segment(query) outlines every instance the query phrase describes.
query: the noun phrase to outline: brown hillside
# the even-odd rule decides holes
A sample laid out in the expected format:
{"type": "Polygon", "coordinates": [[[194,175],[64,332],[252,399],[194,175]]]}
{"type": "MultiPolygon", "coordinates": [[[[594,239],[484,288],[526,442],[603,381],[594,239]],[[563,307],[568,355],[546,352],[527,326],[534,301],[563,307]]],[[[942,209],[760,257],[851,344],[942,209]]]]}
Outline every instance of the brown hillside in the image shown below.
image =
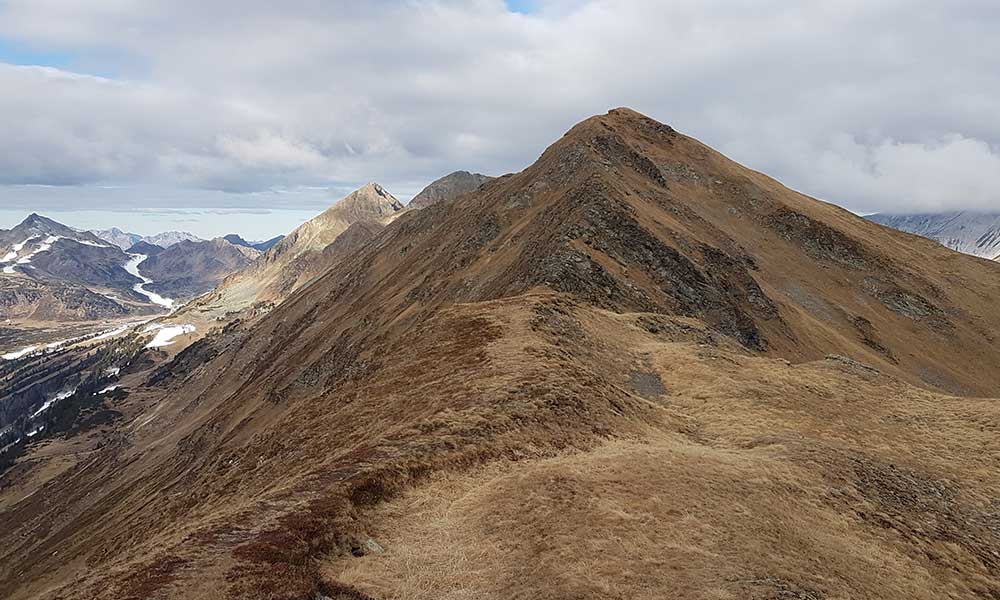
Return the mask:
{"type": "Polygon", "coordinates": [[[998,296],[1000,266],[896,233],[799,194],[634,111],[619,109],[577,125],[528,168],[447,203],[407,213],[381,230],[361,230],[327,272],[260,319],[233,322],[170,359],[142,351],[122,380],[129,391],[106,401],[120,416],[107,431],[88,429],[37,444],[0,481],[0,586],[14,598],[365,599],[506,598],[987,598],[1000,596],[1000,525],[995,499],[1000,491],[998,296]]]}
{"type": "Polygon", "coordinates": [[[206,314],[213,319],[227,313],[240,311],[256,303],[276,303],[282,301],[293,291],[323,271],[323,250],[354,224],[366,227],[381,226],[391,221],[405,209],[398,200],[377,183],[369,183],[340,200],[321,214],[305,223],[278,242],[250,265],[229,277],[211,293],[183,310],[176,318],[180,320],[204,319],[206,314]]]}
{"type": "Polygon", "coordinates": [[[153,254],[141,264],[143,273],[155,282],[148,288],[169,297],[184,297],[189,298],[211,290],[229,275],[241,271],[262,254],[254,248],[236,245],[222,238],[207,241],[183,240],[153,254]]]}

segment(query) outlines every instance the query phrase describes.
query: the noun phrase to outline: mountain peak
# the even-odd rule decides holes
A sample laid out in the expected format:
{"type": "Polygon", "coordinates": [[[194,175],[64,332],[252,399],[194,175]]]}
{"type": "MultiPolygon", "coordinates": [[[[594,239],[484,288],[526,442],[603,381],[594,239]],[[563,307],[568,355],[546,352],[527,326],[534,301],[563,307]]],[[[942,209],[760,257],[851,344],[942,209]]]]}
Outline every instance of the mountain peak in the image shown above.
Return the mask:
{"type": "Polygon", "coordinates": [[[238,234],[229,234],[221,237],[223,239],[235,245],[249,247],[252,245],[238,234]]]}
{"type": "Polygon", "coordinates": [[[611,109],[607,113],[592,116],[578,123],[567,132],[563,137],[573,137],[580,134],[590,134],[596,128],[606,131],[613,131],[617,133],[627,133],[653,135],[676,134],[675,130],[671,127],[634,110],[629,108],[622,107],[611,109]]]}
{"type": "Polygon", "coordinates": [[[624,107],[620,107],[609,110],[605,115],[599,115],[595,118],[603,123],[618,125],[630,126],[637,129],[649,128],[664,133],[675,133],[674,129],[669,126],[630,108],[624,107]]]}
{"type": "Polygon", "coordinates": [[[43,226],[59,225],[56,221],[38,214],[39,213],[31,212],[21,223],[21,225],[29,227],[36,226],[43,226]]]}
{"type": "Polygon", "coordinates": [[[356,191],[364,191],[369,193],[373,193],[383,197],[392,197],[390,193],[386,190],[381,185],[376,182],[368,182],[363,186],[356,191]]]}
{"type": "Polygon", "coordinates": [[[335,204],[327,211],[350,223],[360,220],[371,218],[379,218],[399,211],[404,208],[401,202],[379,184],[374,182],[370,182],[353,192],[335,204]]]}
{"type": "Polygon", "coordinates": [[[54,220],[33,212],[25,218],[15,229],[25,230],[30,231],[36,234],[43,234],[65,236],[72,236],[76,234],[74,230],[54,220]]]}
{"type": "Polygon", "coordinates": [[[481,174],[460,170],[451,173],[434,181],[412,198],[409,204],[410,208],[424,208],[440,202],[447,201],[462,194],[476,190],[484,183],[493,178],[481,174]]]}

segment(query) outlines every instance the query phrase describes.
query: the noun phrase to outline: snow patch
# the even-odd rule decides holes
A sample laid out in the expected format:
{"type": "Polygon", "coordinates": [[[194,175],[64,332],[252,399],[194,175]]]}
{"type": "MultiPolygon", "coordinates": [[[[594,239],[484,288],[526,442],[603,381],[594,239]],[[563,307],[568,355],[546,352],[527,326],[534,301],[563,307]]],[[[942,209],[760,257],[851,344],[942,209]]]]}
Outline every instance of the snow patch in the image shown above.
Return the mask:
{"type": "Polygon", "coordinates": [[[32,437],[43,431],[45,427],[44,426],[40,426],[25,435],[28,437],[32,437]]]}
{"type": "Polygon", "coordinates": [[[98,341],[108,339],[123,334],[133,325],[127,324],[118,328],[110,330],[105,331],[99,334],[93,338],[94,341],[98,341]]]}
{"type": "Polygon", "coordinates": [[[118,389],[121,386],[117,385],[112,385],[105,388],[98,392],[98,395],[102,395],[113,391],[118,389]]]}
{"type": "Polygon", "coordinates": [[[142,283],[133,285],[133,290],[140,294],[145,296],[153,303],[169,309],[174,309],[174,300],[144,289],[144,286],[153,283],[153,281],[141,274],[138,268],[140,264],[148,258],[148,255],[138,254],[129,254],[130,260],[124,265],[124,269],[132,275],[142,280],[142,283]]]}
{"type": "Polygon", "coordinates": [[[4,263],[9,262],[15,259],[28,242],[38,237],[36,234],[27,238],[23,241],[19,243],[15,244],[11,247],[11,251],[2,259],[0,259],[0,263],[4,263]]]}
{"type": "Polygon", "coordinates": [[[47,353],[59,349],[68,344],[72,344],[82,341],[101,341],[121,335],[128,331],[131,328],[148,322],[148,320],[144,320],[129,323],[113,329],[105,330],[96,334],[91,334],[75,337],[46,344],[42,347],[36,345],[27,347],[20,350],[0,355],[0,358],[7,360],[15,360],[31,354],[39,350],[43,350],[47,353]]]}
{"type": "Polygon", "coordinates": [[[15,265],[28,265],[34,257],[41,253],[49,251],[54,243],[63,237],[53,235],[46,238],[42,241],[34,251],[22,257],[18,257],[20,253],[29,242],[40,236],[32,236],[20,243],[13,245],[11,250],[0,263],[8,263],[14,260],[14,263],[3,268],[3,273],[8,274],[15,274],[15,265]]]}
{"type": "Polygon", "coordinates": [[[75,387],[71,389],[62,391],[52,398],[45,401],[41,407],[30,417],[35,418],[43,412],[50,408],[54,403],[69,398],[77,391],[75,387]]]}
{"type": "Polygon", "coordinates": [[[21,350],[8,353],[1,356],[0,357],[5,360],[15,360],[23,357],[33,352],[39,348],[36,346],[30,346],[21,350]]]}
{"type": "Polygon", "coordinates": [[[22,265],[29,264],[34,257],[41,253],[47,252],[51,249],[53,244],[61,238],[61,236],[49,236],[32,252],[25,256],[17,259],[16,264],[22,265]]]}
{"type": "MultiPolygon", "coordinates": [[[[176,337],[196,331],[195,326],[187,324],[185,325],[161,325],[155,326],[152,328],[158,330],[152,341],[151,340],[144,348],[158,348],[171,345],[176,337]]],[[[144,332],[152,331],[148,326],[144,332]]]]}

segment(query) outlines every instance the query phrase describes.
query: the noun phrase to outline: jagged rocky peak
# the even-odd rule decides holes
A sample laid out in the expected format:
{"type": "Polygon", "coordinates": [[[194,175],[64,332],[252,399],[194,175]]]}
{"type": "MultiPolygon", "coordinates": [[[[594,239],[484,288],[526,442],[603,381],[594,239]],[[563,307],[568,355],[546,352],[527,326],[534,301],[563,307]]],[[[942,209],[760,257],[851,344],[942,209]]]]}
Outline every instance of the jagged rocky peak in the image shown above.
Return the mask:
{"type": "Polygon", "coordinates": [[[370,182],[347,196],[339,202],[331,209],[341,213],[351,222],[370,217],[380,217],[394,213],[403,209],[402,203],[378,183],[370,182]]]}

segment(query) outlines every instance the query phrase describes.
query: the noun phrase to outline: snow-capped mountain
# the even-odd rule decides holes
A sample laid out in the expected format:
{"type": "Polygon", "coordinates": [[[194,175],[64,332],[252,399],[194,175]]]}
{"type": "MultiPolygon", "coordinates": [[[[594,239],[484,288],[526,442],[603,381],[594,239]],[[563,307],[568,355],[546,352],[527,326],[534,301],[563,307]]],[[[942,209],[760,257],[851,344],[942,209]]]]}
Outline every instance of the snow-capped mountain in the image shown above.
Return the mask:
{"type": "Polygon", "coordinates": [[[199,237],[188,232],[176,231],[168,231],[149,236],[142,236],[138,234],[123,231],[115,227],[103,230],[94,230],[90,232],[103,240],[116,245],[122,249],[127,250],[140,241],[165,248],[183,241],[203,241],[199,237]]]}
{"type": "Polygon", "coordinates": [[[183,241],[205,241],[192,233],[180,231],[168,231],[149,236],[144,236],[143,241],[166,248],[183,241]]]}
{"type": "Polygon", "coordinates": [[[89,232],[107,242],[113,244],[124,250],[128,250],[132,246],[142,240],[142,236],[132,233],[126,232],[115,227],[105,230],[93,230],[89,232]]]}
{"type": "Polygon", "coordinates": [[[106,240],[92,232],[76,230],[43,216],[32,214],[13,229],[0,231],[0,318],[21,324],[34,322],[61,323],[125,317],[129,315],[156,313],[210,289],[230,274],[246,266],[260,254],[258,250],[235,245],[221,239],[210,241],[180,239],[192,235],[174,232],[150,237],[170,242],[167,249],[142,239],[125,249],[120,246],[134,235],[115,229],[105,231],[110,239],[106,240]]]}
{"type": "Polygon", "coordinates": [[[903,215],[895,214],[876,214],[866,217],[872,221],[896,229],[933,239],[950,248],[960,252],[994,260],[1000,260],[1000,213],[981,213],[964,211],[947,213],[903,215]]]}

